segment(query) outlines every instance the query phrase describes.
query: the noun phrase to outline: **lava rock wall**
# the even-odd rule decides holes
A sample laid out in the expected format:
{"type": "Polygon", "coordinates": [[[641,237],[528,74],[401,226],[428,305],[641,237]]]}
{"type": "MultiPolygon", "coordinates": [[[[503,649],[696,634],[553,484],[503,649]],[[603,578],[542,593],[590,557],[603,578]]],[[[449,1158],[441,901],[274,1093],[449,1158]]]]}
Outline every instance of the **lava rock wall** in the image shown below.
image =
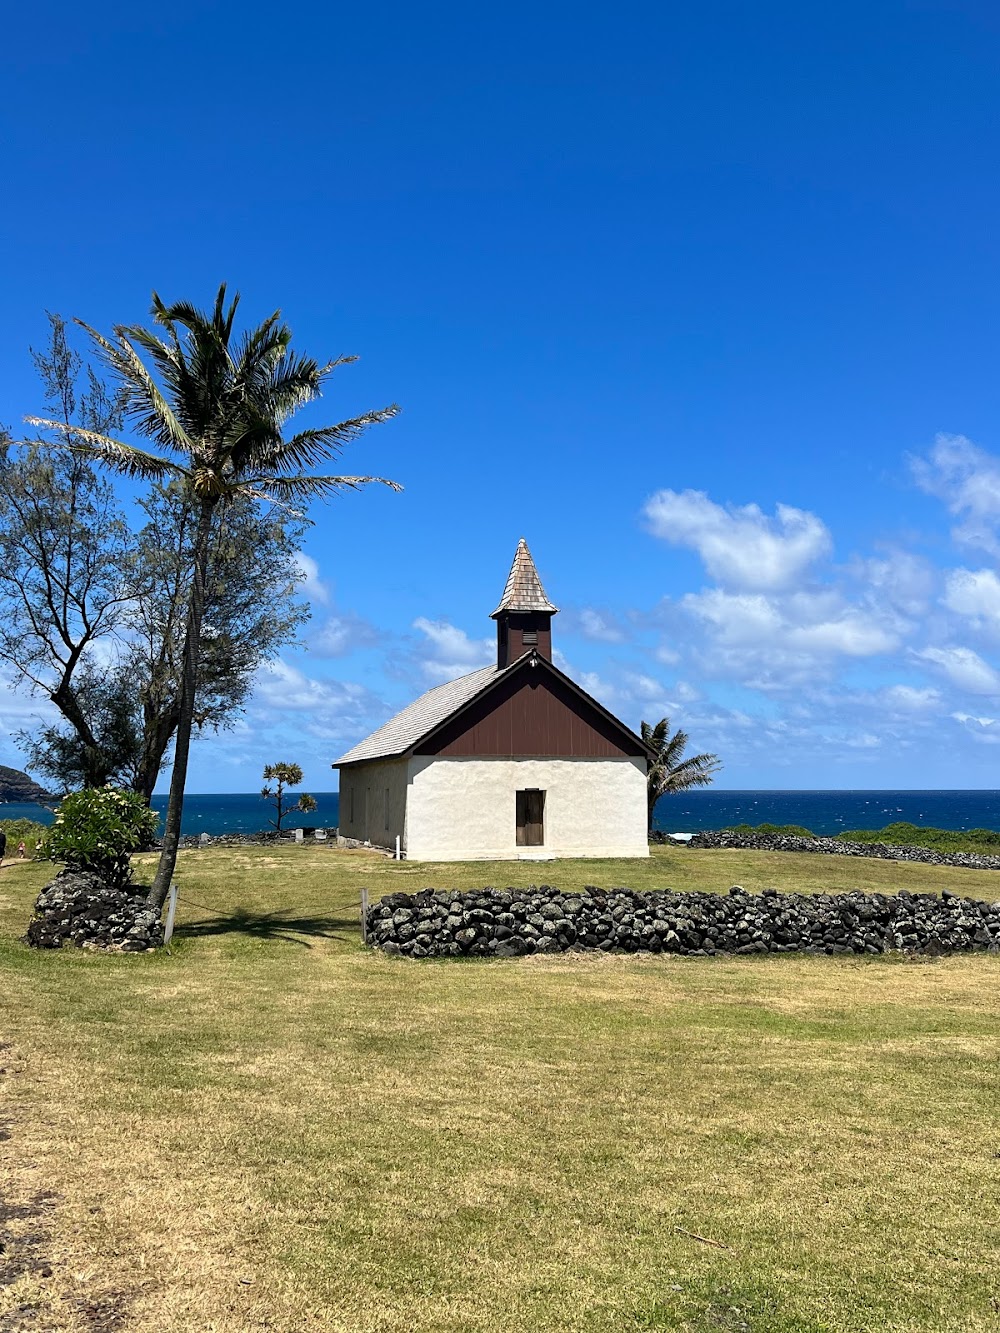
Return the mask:
{"type": "MultiPolygon", "coordinates": [[[[1000,857],[967,853],[940,853],[927,848],[876,843],[848,842],[826,837],[809,838],[789,835],[748,833],[721,830],[697,833],[686,843],[673,845],[695,848],[736,849],[819,853],[978,869],[1000,870],[1000,857]]],[[[657,841],[668,841],[661,837],[657,841]]]]}
{"type": "Polygon", "coordinates": [[[587,888],[572,895],[541,885],[524,890],[487,888],[470,892],[426,890],[388,895],[369,908],[366,920],[367,942],[389,953],[412,957],[447,956],[511,957],[576,949],[629,953],[643,951],[704,956],[729,953],[803,952],[830,954],[879,954],[894,950],[921,953],[1000,949],[1000,902],[990,904],[944,892],[940,897],[930,894],[783,894],[771,889],[753,896],[737,885],[724,894],[587,888]]]}
{"type": "Polygon", "coordinates": [[[158,914],[144,907],[146,890],[132,886],[121,888],[110,887],[93,872],[67,869],[61,872],[38,896],[25,939],[31,946],[39,948],[58,948],[66,944],[95,949],[111,949],[123,952],[138,952],[158,947],[163,943],[163,928],[158,914]]]}

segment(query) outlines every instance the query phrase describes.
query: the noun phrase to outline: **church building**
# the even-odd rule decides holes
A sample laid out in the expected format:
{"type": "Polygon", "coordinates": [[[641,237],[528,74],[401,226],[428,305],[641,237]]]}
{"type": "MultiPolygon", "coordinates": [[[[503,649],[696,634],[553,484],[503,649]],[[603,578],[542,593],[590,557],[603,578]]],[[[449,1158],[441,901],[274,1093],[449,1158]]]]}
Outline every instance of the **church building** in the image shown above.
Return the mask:
{"type": "Polygon", "coordinates": [[[428,691],[333,763],[340,775],[340,835],[392,849],[399,837],[402,853],[410,860],[547,859],[558,857],[648,857],[646,790],[648,751],[641,739],[552,663],[552,618],[558,611],[545,594],[526,542],[521,538],[499,606],[492,614],[497,626],[496,662],[428,691]]]}

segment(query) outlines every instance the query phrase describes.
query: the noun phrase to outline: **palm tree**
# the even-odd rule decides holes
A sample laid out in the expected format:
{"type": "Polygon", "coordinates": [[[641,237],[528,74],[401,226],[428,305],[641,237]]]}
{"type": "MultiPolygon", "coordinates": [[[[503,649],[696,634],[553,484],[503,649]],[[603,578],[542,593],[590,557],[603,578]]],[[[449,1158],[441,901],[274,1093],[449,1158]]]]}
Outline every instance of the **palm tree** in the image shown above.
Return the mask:
{"type": "Polygon", "coordinates": [[[648,831],[652,831],[654,809],[657,801],[662,795],[686,790],[692,787],[710,785],[714,775],[723,766],[715,754],[702,754],[682,759],[690,737],[680,729],[671,737],[669,719],[665,717],[654,726],[645,721],[641,722],[641,737],[657,757],[649,764],[647,780],[648,831]]]}
{"type": "Polygon", "coordinates": [[[314,476],[304,470],[333,457],[371,425],[391,419],[399,409],[394,405],[329,426],[303,430],[285,439],[282,426],[296,410],[319,396],[323,384],[336,368],[357,359],[347,355],[325,365],[290,351],[291,333],[278,311],[237,339],[232,335],[239,294],[227,304],[225,284],[220,285],[211,315],[184,301],[167,306],[153,293],[151,314],[166,336],[139,326],[116,326],[109,340],[81,321],[121,388],[126,418],[163,452],[148,452],[105,435],[68,424],[29,418],[34,424],[60,431],[68,447],[96,459],[126,477],[147,480],[180,478],[188,493],[196,524],[191,588],[187,608],[178,725],[161,857],[147,904],[159,912],[167,896],[176,861],[198,677],[198,649],[204,610],[206,568],[215,513],[241,495],[289,507],[377,481],[399,491],[397,483],[373,476],[314,476]]]}

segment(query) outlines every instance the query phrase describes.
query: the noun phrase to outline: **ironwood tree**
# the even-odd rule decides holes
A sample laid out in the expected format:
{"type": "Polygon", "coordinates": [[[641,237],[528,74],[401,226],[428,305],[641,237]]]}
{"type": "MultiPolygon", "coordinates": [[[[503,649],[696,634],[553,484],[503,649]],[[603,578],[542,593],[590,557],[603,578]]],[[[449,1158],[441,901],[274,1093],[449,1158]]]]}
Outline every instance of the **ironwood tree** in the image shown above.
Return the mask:
{"type": "Polygon", "coordinates": [[[641,727],[642,740],[655,752],[655,759],[650,762],[647,772],[647,829],[652,832],[655,804],[661,796],[711,784],[715,775],[723,766],[717,755],[708,753],[682,758],[690,740],[686,732],[679,730],[671,735],[669,718],[664,717],[654,725],[642,720],[641,727]]]}
{"type": "Polygon", "coordinates": [[[50,314],[50,341],[47,351],[30,353],[42,382],[44,402],[66,422],[64,436],[71,449],[54,450],[38,439],[16,445],[7,434],[0,438],[0,661],[14,682],[51,701],[77,740],[75,763],[82,785],[100,786],[121,773],[118,759],[107,747],[112,739],[90,707],[97,670],[96,646],[111,639],[124,618],[128,601],[129,531],[113,488],[76,447],[85,436],[117,429],[121,405],[90,372],[81,386],[82,358],[67,345],[65,321],[50,314]]]}
{"type": "Polygon", "coordinates": [[[192,576],[186,607],[174,756],[161,856],[148,901],[153,910],[162,910],[176,862],[192,729],[195,723],[209,555],[220,515],[238,498],[249,497],[291,507],[377,482],[398,490],[399,484],[377,476],[318,476],[304,470],[334,456],[372,425],[390,419],[399,410],[394,404],[329,426],[304,429],[286,439],[283,425],[299,408],[316,398],[335,369],[357,358],[341,357],[324,365],[291,351],[291,331],[277,312],[239,337],[233,333],[239,296],[227,303],[226,284],[221,285],[210,313],[183,301],[167,306],[154,292],[150,314],[162,333],[139,326],[116,326],[110,339],[83,323],[120,390],[126,419],[162,452],[151,452],[97,430],[79,432],[68,421],[29,418],[32,424],[59,431],[71,448],[127,477],[151,481],[180,480],[192,508],[192,576]]]}
{"type": "Polygon", "coordinates": [[[263,773],[264,785],[261,791],[262,799],[273,802],[276,808],[276,818],[268,820],[279,833],[282,829],[282,821],[288,815],[294,813],[310,813],[316,810],[318,804],[310,794],[300,794],[294,805],[286,805],[287,788],[301,785],[303,778],[303,771],[299,765],[291,763],[278,763],[265,766],[263,773]]]}

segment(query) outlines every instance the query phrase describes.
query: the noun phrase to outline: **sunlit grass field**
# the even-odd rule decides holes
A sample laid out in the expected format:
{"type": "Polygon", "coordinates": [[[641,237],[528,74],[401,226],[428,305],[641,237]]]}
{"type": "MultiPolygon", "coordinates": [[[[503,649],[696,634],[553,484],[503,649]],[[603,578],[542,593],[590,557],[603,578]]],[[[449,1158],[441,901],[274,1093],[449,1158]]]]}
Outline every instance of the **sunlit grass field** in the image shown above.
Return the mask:
{"type": "Polygon", "coordinates": [[[571,955],[491,962],[387,959],[360,946],[359,891],[538,883],[646,888],[942,889],[1000,898],[1000,874],[841,858],[660,848],[649,861],[450,866],[395,864],[373,854],[290,846],[183,852],[178,932],[170,955],[36,954],[17,942],[48,868],[25,863],[0,869],[0,1181],[0,1330],[342,1330],[352,1333],[673,1330],[860,1333],[878,1330],[996,1330],[1000,1325],[1000,958],[981,955],[917,961],[783,956],[728,959],[571,955]]]}

